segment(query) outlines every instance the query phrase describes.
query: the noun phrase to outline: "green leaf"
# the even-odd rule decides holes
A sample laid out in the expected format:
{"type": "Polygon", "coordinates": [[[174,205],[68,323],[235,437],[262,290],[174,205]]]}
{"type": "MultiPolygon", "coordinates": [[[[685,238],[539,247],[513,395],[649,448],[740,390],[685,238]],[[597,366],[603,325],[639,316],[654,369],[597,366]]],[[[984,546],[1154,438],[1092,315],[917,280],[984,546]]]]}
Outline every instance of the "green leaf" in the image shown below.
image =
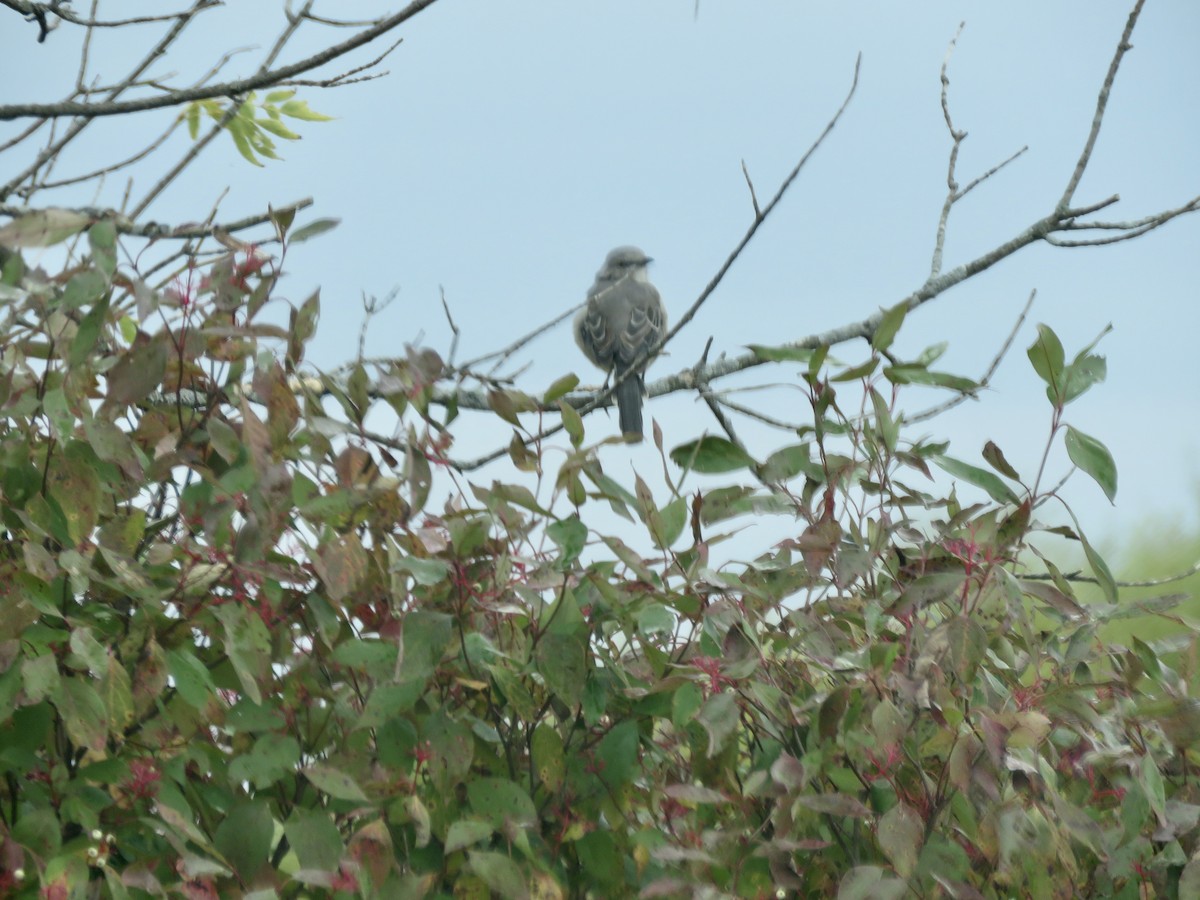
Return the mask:
{"type": "Polygon", "coordinates": [[[193,141],[197,139],[198,135],[200,119],[202,112],[202,105],[197,102],[193,102],[186,107],[183,115],[186,121],[189,136],[193,141]]]}
{"type": "Polygon", "coordinates": [[[1087,540],[1079,523],[1072,510],[1067,506],[1067,511],[1074,523],[1076,532],[1093,573],[1107,600],[1111,603],[1116,603],[1119,597],[1116,583],[1109,568],[1103,558],[1092,546],[1087,540]]]}
{"type": "Polygon", "coordinates": [[[489,851],[472,851],[468,853],[467,867],[483,881],[491,891],[495,892],[504,900],[529,900],[529,893],[525,878],[517,864],[506,854],[489,851]]]}
{"type": "Polygon", "coordinates": [[[281,113],[290,117],[306,121],[331,121],[332,117],[326,116],[311,110],[308,106],[306,101],[300,100],[289,100],[280,105],[279,109],[281,113]]]}
{"type": "Polygon", "coordinates": [[[168,670],[182,699],[198,710],[205,709],[216,689],[209,669],[186,648],[167,650],[166,657],[168,670]]]}
{"type": "Polygon", "coordinates": [[[577,410],[563,399],[559,399],[557,403],[560,413],[563,426],[573,446],[577,448],[582,445],[584,437],[584,427],[582,419],[577,410]]]}
{"type": "Polygon", "coordinates": [[[922,366],[908,365],[885,367],[883,374],[894,384],[913,384],[947,388],[961,393],[972,394],[978,391],[980,385],[972,379],[947,373],[928,370],[922,366]]]}
{"type": "Polygon", "coordinates": [[[59,710],[68,735],[75,745],[99,753],[105,749],[109,732],[107,711],[94,683],[82,678],[64,678],[61,682],[61,693],[55,704],[59,710]]]}
{"type": "Polygon", "coordinates": [[[703,704],[696,718],[708,735],[708,756],[713,757],[720,753],[728,741],[736,732],[739,719],[739,711],[734,694],[727,691],[712,695],[703,704]]]}
{"type": "Polygon", "coordinates": [[[443,709],[425,719],[420,737],[426,741],[432,754],[428,765],[435,787],[446,792],[458,783],[470,769],[473,758],[473,736],[466,726],[448,717],[443,709]]]}
{"type": "Polygon", "coordinates": [[[401,678],[405,680],[424,680],[434,673],[448,645],[453,637],[453,620],[448,614],[424,609],[418,609],[408,614],[403,621],[403,638],[404,656],[400,672],[401,678]]]}
{"type": "Polygon", "coordinates": [[[655,511],[655,515],[648,517],[648,523],[651,527],[651,536],[656,547],[664,550],[670,548],[680,536],[687,521],[688,511],[687,497],[679,496],[660,509],[655,511]]]}
{"type": "Polygon", "coordinates": [[[109,298],[107,294],[97,301],[80,322],[79,327],[72,341],[68,355],[68,362],[74,368],[88,359],[101,333],[106,320],[109,307],[109,298]]]}
{"type": "Polygon", "coordinates": [[[511,825],[526,828],[536,826],[538,819],[537,810],[528,794],[521,786],[506,778],[478,778],[467,784],[467,797],[473,812],[499,829],[504,829],[507,834],[511,825]]]}
{"type": "Polygon", "coordinates": [[[1044,324],[1038,324],[1038,338],[1027,348],[1027,354],[1035,371],[1047,385],[1047,394],[1052,404],[1058,405],[1063,394],[1062,383],[1065,358],[1063,347],[1055,332],[1044,324]]]}
{"type": "Polygon", "coordinates": [[[1110,502],[1114,501],[1117,490],[1117,473],[1115,463],[1110,453],[1102,442],[1068,425],[1064,440],[1069,457],[1074,464],[1091,477],[1103,490],[1110,502]]]}
{"type": "Polygon", "coordinates": [[[994,474],[956,459],[943,455],[931,456],[933,462],[949,474],[953,476],[983,489],[995,502],[1019,505],[1020,501],[1014,491],[994,474]]]}
{"type": "Polygon", "coordinates": [[[971,684],[987,646],[987,634],[981,624],[973,618],[959,615],[951,618],[939,625],[934,634],[946,642],[950,668],[963,684],[971,684]]]}
{"type": "Polygon", "coordinates": [[[313,221],[295,230],[289,237],[289,244],[301,243],[335,228],[340,224],[340,218],[322,218],[313,221]]]}
{"type": "Polygon", "coordinates": [[[857,799],[847,794],[834,792],[827,792],[818,794],[803,794],[796,797],[796,802],[801,805],[817,812],[838,816],[865,819],[874,817],[872,811],[857,799]]]}
{"type": "Polygon", "coordinates": [[[572,391],[578,386],[580,379],[573,372],[561,377],[552,383],[543,396],[543,402],[547,404],[553,403],[572,391]]]}
{"type": "Polygon", "coordinates": [[[428,677],[412,680],[404,680],[398,683],[377,686],[371,693],[361,715],[355,723],[355,730],[380,727],[394,721],[396,717],[412,709],[425,692],[425,687],[428,677]]]}
{"type": "Polygon", "coordinates": [[[100,692],[106,711],[110,735],[120,743],[124,740],[126,729],[133,724],[135,712],[131,680],[127,671],[116,656],[109,656],[104,674],[100,682],[100,692]]]}
{"type": "Polygon", "coordinates": [[[28,213],[12,220],[0,228],[0,245],[14,249],[52,246],[62,242],[87,228],[91,221],[90,217],[82,213],[67,209],[49,208],[28,213]]]}
{"type": "Polygon", "coordinates": [[[774,347],[759,345],[747,345],[757,359],[766,362],[784,362],[791,361],[805,363],[809,362],[815,353],[815,349],[789,346],[778,346],[774,347]]]}
{"type": "Polygon", "coordinates": [[[216,608],[214,613],[224,627],[224,640],[226,653],[243,690],[254,703],[261,703],[263,698],[260,684],[268,679],[271,665],[271,636],[261,618],[254,612],[233,604],[225,604],[216,608]]]}
{"type": "Polygon", "coordinates": [[[942,341],[925,348],[914,362],[917,366],[927,367],[943,356],[949,345],[948,341],[942,341]]]}
{"type": "Polygon", "coordinates": [[[610,789],[616,790],[632,782],[639,773],[637,766],[639,740],[637,722],[633,720],[625,720],[614,726],[597,746],[595,753],[597,761],[602,764],[600,776],[610,789]]]}
{"type": "Polygon", "coordinates": [[[624,883],[625,860],[619,851],[611,833],[603,830],[596,830],[583,835],[575,844],[580,863],[591,881],[600,888],[615,889],[624,883]]]}
{"type": "Polygon", "coordinates": [[[982,452],[983,458],[995,469],[1003,475],[1015,481],[1020,481],[1019,475],[1007,460],[1001,449],[993,442],[989,440],[985,445],[982,452]]]}
{"type": "Polygon", "coordinates": [[[537,670],[544,680],[547,687],[572,709],[578,706],[582,696],[587,670],[584,642],[572,635],[549,631],[543,634],[536,647],[534,654],[537,670]]]}
{"type": "Polygon", "coordinates": [[[542,786],[552,793],[557,792],[562,786],[565,773],[565,756],[562,738],[556,728],[543,721],[535,728],[531,741],[530,749],[534,770],[542,786]]]}
{"type": "Polygon", "coordinates": [[[238,152],[248,161],[259,168],[263,165],[257,158],[248,136],[251,126],[248,126],[245,119],[240,117],[236,117],[231,120],[225,126],[231,137],[238,152]]]}
{"type": "Polygon", "coordinates": [[[801,473],[814,477],[821,477],[822,473],[821,466],[812,460],[811,444],[805,443],[781,448],[770,455],[763,463],[760,474],[764,480],[772,483],[786,481],[801,473]]]}
{"type": "Polygon", "coordinates": [[[564,572],[579,557],[585,547],[588,534],[587,528],[575,514],[549,525],[546,529],[547,536],[560,548],[561,556],[557,563],[564,572]]]}
{"type": "Polygon", "coordinates": [[[304,774],[315,787],[322,792],[334,798],[356,802],[368,802],[368,797],[350,775],[332,766],[318,763],[307,767],[302,770],[304,774]]]}
{"type": "Polygon", "coordinates": [[[829,381],[838,383],[853,382],[866,378],[873,374],[882,360],[877,356],[873,356],[859,365],[844,369],[831,377],[829,381]]]}
{"type": "Polygon", "coordinates": [[[105,275],[106,279],[111,279],[117,267],[116,250],[116,229],[112,221],[102,220],[94,224],[89,230],[88,235],[94,265],[105,275]]]}
{"type": "Polygon", "coordinates": [[[908,878],[915,869],[924,836],[924,824],[916,811],[904,803],[899,803],[882,816],[878,824],[877,837],[882,851],[902,877],[908,878]]]}
{"type": "Polygon", "coordinates": [[[281,138],[289,140],[300,140],[300,135],[287,128],[281,121],[267,117],[269,118],[256,118],[253,123],[259,128],[281,138]]]}
{"type": "Polygon", "coordinates": [[[724,438],[713,436],[707,436],[695,441],[678,446],[670,452],[671,459],[678,466],[701,473],[716,474],[754,466],[756,462],[743,449],[724,438]]]}
{"type": "Polygon", "coordinates": [[[336,872],[344,850],[340,832],[329,813],[320,810],[314,811],[297,806],[284,826],[284,831],[291,849],[296,855],[302,868],[336,872]]]}
{"type": "Polygon", "coordinates": [[[300,746],[293,737],[267,733],[255,740],[249,751],[229,761],[229,781],[247,781],[261,791],[292,774],[296,763],[300,762],[300,746]]]}
{"type": "Polygon", "coordinates": [[[141,401],[160,384],[165,371],[168,355],[168,348],[165,339],[152,339],[146,343],[138,345],[120,357],[117,363],[107,373],[107,398],[109,402],[124,407],[141,401]]]}
{"type": "Polygon", "coordinates": [[[428,587],[441,583],[449,577],[450,568],[446,562],[436,559],[426,559],[410,556],[403,556],[393,562],[391,566],[391,572],[406,572],[411,575],[417,584],[428,587]]]}
{"type": "Polygon", "coordinates": [[[881,352],[887,350],[893,342],[895,337],[904,321],[908,311],[907,301],[902,301],[885,312],[871,339],[871,344],[874,349],[881,352]]]}
{"type": "Polygon", "coordinates": [[[100,476],[97,471],[97,462],[89,447],[81,442],[73,441],[67,448],[67,452],[56,459],[50,467],[47,480],[47,493],[63,511],[71,541],[76,544],[89,538],[98,523],[103,492],[100,476]]]}
{"type": "Polygon", "coordinates": [[[68,643],[71,653],[67,659],[67,663],[74,668],[88,670],[92,676],[99,676],[107,669],[108,655],[104,646],[98,642],[87,626],[72,629],[68,643]]]}
{"type": "Polygon", "coordinates": [[[495,830],[492,825],[487,822],[471,819],[464,819],[453,822],[449,827],[443,851],[447,855],[479,843],[489,838],[495,830]]]}
{"type": "Polygon", "coordinates": [[[1107,371],[1105,358],[1097,355],[1085,355],[1077,358],[1065,368],[1063,380],[1064,386],[1063,402],[1068,403],[1084,393],[1092,386],[1105,380],[1107,371]]]}
{"type": "Polygon", "coordinates": [[[275,825],[268,804],[261,802],[248,802],[235,805],[223,814],[214,834],[214,846],[233,867],[243,882],[248,883],[267,862],[271,848],[275,825]]]}
{"type": "Polygon", "coordinates": [[[943,572],[933,572],[919,576],[905,585],[900,596],[888,610],[891,615],[907,615],[913,612],[920,611],[933,604],[942,602],[959,592],[966,577],[965,572],[959,569],[943,572]]]}

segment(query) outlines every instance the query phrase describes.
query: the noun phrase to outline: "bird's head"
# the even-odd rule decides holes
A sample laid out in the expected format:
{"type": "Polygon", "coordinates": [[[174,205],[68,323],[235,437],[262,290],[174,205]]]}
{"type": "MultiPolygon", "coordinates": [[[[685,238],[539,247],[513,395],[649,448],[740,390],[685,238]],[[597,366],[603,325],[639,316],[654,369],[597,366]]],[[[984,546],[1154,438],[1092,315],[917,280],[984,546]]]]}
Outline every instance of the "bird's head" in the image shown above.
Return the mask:
{"type": "Polygon", "coordinates": [[[627,277],[640,281],[648,281],[647,267],[652,260],[640,248],[633,246],[620,246],[609,252],[601,269],[597,274],[596,278],[598,283],[613,283],[627,277]]]}

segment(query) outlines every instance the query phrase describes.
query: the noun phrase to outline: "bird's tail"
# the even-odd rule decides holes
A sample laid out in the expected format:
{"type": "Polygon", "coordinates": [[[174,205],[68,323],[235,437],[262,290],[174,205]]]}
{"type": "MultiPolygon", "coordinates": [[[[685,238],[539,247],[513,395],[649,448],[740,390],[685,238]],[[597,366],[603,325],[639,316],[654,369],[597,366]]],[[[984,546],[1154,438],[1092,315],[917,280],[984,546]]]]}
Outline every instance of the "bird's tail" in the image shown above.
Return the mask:
{"type": "Polygon", "coordinates": [[[615,390],[615,396],[618,406],[619,422],[622,433],[628,439],[639,441],[643,439],[642,398],[642,378],[636,375],[631,375],[619,384],[615,390]]]}

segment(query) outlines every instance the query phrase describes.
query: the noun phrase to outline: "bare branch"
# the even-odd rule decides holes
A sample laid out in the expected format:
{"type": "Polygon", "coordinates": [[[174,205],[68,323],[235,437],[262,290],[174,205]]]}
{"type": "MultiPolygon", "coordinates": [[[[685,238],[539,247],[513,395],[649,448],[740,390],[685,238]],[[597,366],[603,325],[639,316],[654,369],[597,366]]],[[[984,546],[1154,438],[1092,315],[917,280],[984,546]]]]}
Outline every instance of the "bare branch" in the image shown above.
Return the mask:
{"type": "MultiPolygon", "coordinates": [[[[129,84],[135,81],[155,62],[180,35],[197,14],[213,6],[213,0],[197,0],[186,13],[180,13],[173,25],[167,32],[139,62],[127,76],[124,82],[116,86],[108,95],[106,102],[115,101],[127,88],[129,84]]],[[[21,183],[35,174],[47,160],[54,159],[62,149],[90,124],[92,117],[81,117],[72,122],[64,136],[56,140],[52,139],[27,168],[0,187],[0,200],[6,197],[21,183]]],[[[72,104],[78,106],[91,106],[91,104],[72,104]]]]}
{"type": "MultiPolygon", "coordinates": [[[[84,103],[70,101],[47,104],[13,104],[0,106],[0,120],[34,117],[43,118],[77,117],[88,120],[96,118],[177,106],[199,100],[241,95],[307,72],[372,41],[398,26],[438,0],[414,0],[406,8],[354,36],[295,63],[271,70],[261,71],[250,77],[211,85],[179,90],[169,95],[148,97],[122,102],[84,103]]],[[[208,6],[213,0],[203,0],[202,5],[208,6]]]]}
{"type": "MultiPolygon", "coordinates": [[[[199,225],[188,224],[173,226],[153,222],[135,223],[130,218],[110,209],[84,207],[74,210],[97,220],[108,220],[113,222],[118,233],[153,239],[195,239],[211,237],[216,230],[231,233],[271,222],[271,214],[259,214],[224,223],[199,225]]],[[[18,218],[41,210],[0,203],[0,215],[18,218]]],[[[313,206],[313,198],[304,198],[298,201],[277,208],[276,212],[292,209],[298,210],[313,206]]]]}
{"type": "MultiPolygon", "coordinates": [[[[64,5],[54,4],[53,15],[57,18],[74,25],[90,28],[117,28],[129,25],[144,24],[173,20],[189,13],[179,12],[114,20],[102,20],[94,18],[81,18],[64,5]]],[[[1,3],[29,17],[34,17],[39,4],[23,0],[0,0],[1,3]]],[[[224,0],[205,0],[206,5],[216,6],[221,4],[224,0]]],[[[38,39],[40,43],[44,39],[44,35],[38,39]]]]}
{"type": "Polygon", "coordinates": [[[852,83],[842,104],[819,136],[785,179],[767,205],[757,214],[741,240],[698,297],[679,319],[675,326],[668,331],[659,348],[653,349],[655,354],[689,323],[699,309],[719,285],[728,271],[754,236],[758,229],[775,208],[797,177],[804,166],[839,121],[856,91],[861,65],[861,53],[856,60],[852,83]]]}
{"type": "Polygon", "coordinates": [[[1067,247],[1099,246],[1123,241],[1138,237],[1163,225],[1181,215],[1200,210],[1200,195],[1178,208],[1134,220],[1122,222],[1073,222],[1063,230],[1073,231],[1100,230],[1117,230],[1125,233],[1109,237],[1075,240],[1067,240],[1047,235],[1046,241],[1054,246],[1067,247]]]}
{"type": "Polygon", "coordinates": [[[9,140],[0,144],[0,153],[8,150],[24,141],[38,130],[47,124],[48,120],[43,119],[33,123],[24,130],[9,140]]]}
{"type": "Polygon", "coordinates": [[[1025,145],[1004,160],[974,179],[958,192],[956,197],[956,201],[963,198],[972,190],[984,181],[996,174],[996,173],[1028,151],[1028,145],[1025,145]]]}
{"type": "MultiPolygon", "coordinates": [[[[86,174],[63,179],[55,182],[43,182],[36,185],[36,190],[48,190],[68,186],[111,174],[129,166],[143,159],[161,146],[179,126],[181,120],[174,120],[162,134],[141,151],[134,155],[120,162],[93,171],[86,174]]],[[[18,195],[24,195],[26,191],[18,191],[18,195]]]]}
{"type": "Polygon", "coordinates": [[[1112,59],[1098,97],[1096,109],[1091,128],[1083,149],[1058,205],[1059,211],[1065,211],[1071,202],[1088,164],[1100,130],[1111,90],[1124,54],[1131,48],[1130,39],[1140,13],[1144,4],[1144,0],[1137,0],[1133,9],[1129,14],[1125,28],[1112,59]]]}
{"type": "Polygon", "coordinates": [[[323,88],[330,88],[341,87],[373,80],[390,74],[388,70],[373,73],[359,77],[352,77],[377,66],[390,54],[403,43],[403,39],[398,39],[382,53],[367,63],[357,66],[331,78],[318,80],[291,79],[280,82],[278,86],[305,86],[323,88]]]}
{"type": "Polygon", "coordinates": [[[962,142],[967,136],[967,132],[955,129],[948,103],[948,65],[957,41],[966,23],[961,21],[948,46],[941,70],[941,106],[945,123],[952,140],[947,173],[947,193],[939,219],[930,273],[931,277],[935,276],[941,271],[947,222],[952,207],[958,195],[958,184],[955,177],[955,172],[959,150],[962,142]]]}

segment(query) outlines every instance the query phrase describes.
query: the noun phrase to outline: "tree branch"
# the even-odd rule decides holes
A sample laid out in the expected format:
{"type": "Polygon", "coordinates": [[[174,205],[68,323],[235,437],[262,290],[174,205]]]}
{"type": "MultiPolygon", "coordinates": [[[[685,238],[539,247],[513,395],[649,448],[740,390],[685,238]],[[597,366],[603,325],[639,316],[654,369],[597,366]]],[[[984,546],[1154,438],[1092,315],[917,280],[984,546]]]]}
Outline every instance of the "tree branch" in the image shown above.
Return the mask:
{"type": "Polygon", "coordinates": [[[152,96],[123,102],[82,103],[69,101],[49,104],[12,104],[0,106],[0,121],[31,117],[44,118],[77,117],[84,120],[176,106],[199,100],[242,95],[310,71],[370,42],[398,26],[438,0],[413,0],[405,9],[380,21],[374,26],[340,43],[327,48],[298,62],[267,71],[261,71],[247,78],[175,91],[167,95],[152,96]]]}

